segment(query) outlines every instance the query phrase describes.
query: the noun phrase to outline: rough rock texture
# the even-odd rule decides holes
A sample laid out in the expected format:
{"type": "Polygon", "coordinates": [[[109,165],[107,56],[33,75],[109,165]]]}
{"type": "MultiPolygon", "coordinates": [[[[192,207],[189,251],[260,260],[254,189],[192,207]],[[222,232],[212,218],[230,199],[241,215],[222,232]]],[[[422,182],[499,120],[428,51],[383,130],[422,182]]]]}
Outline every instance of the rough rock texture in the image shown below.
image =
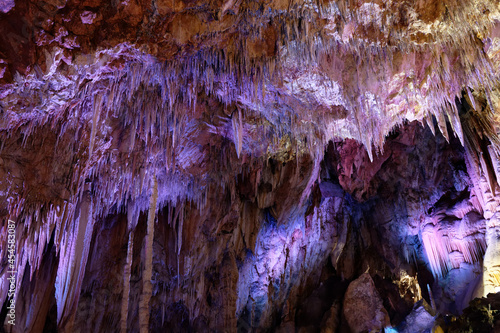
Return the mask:
{"type": "Polygon", "coordinates": [[[369,274],[365,273],[351,283],[347,290],[344,298],[343,311],[350,328],[353,333],[372,332],[382,332],[384,328],[390,324],[389,318],[387,312],[383,306],[382,300],[376,289],[373,281],[369,274]]]}
{"type": "Polygon", "coordinates": [[[341,307],[339,302],[334,302],[334,303],[328,311],[324,314],[321,325],[321,333],[332,333],[336,332],[339,327],[340,315],[340,309],[341,307]]]}
{"type": "Polygon", "coordinates": [[[460,314],[472,298],[500,290],[500,89],[500,5],[497,0],[341,1],[155,0],[54,0],[34,1],[0,0],[0,281],[0,318],[7,332],[105,332],[142,330],[183,332],[290,331],[347,330],[345,291],[361,277],[373,281],[362,285],[382,298],[381,310],[396,328],[422,297],[441,315],[460,314]],[[15,299],[16,326],[9,324],[9,304],[15,299]],[[15,222],[15,245],[9,249],[9,221],[15,222]],[[16,290],[12,298],[8,279],[14,269],[16,290]]]}
{"type": "Polygon", "coordinates": [[[413,332],[424,332],[431,331],[434,326],[435,317],[435,311],[423,300],[416,303],[412,311],[406,318],[404,322],[398,326],[398,332],[408,333],[413,332]]]}

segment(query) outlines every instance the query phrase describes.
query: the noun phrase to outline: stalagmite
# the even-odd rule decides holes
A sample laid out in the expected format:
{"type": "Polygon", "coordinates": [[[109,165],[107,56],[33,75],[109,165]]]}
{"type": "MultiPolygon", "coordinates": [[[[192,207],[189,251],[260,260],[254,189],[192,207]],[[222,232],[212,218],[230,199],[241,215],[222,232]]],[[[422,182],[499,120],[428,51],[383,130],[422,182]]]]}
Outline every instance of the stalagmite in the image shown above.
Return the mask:
{"type": "Polygon", "coordinates": [[[152,290],[152,284],[151,280],[152,274],[152,261],[153,253],[154,231],[154,225],[156,212],[156,208],[158,196],[158,183],[156,177],[154,177],[149,209],[147,227],[147,232],[145,242],[145,258],[144,269],[142,278],[143,282],[143,291],[140,298],[139,309],[140,331],[141,333],[145,333],[149,332],[150,305],[150,301],[152,290]]]}

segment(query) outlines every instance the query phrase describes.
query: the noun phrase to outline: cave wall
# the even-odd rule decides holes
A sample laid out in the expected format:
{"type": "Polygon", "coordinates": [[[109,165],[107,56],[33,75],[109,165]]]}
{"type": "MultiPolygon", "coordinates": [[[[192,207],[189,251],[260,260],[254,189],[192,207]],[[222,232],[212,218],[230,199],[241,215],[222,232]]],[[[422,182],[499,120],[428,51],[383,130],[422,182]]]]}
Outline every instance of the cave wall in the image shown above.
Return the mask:
{"type": "MultiPolygon", "coordinates": [[[[367,271],[382,298],[387,317],[385,326],[398,326],[410,312],[414,303],[423,297],[428,303],[435,302],[441,313],[459,313],[477,292],[485,243],[485,223],[465,165],[464,149],[456,137],[449,144],[444,137],[417,123],[410,123],[394,130],[384,146],[384,153],[371,162],[363,146],[353,140],[331,142],[325,150],[319,180],[312,187],[310,195],[301,203],[302,193],[314,169],[310,158],[283,163],[270,159],[255,167],[234,171],[234,188],[220,187],[212,190],[202,207],[188,201],[166,205],[158,211],[153,244],[153,285],[150,326],[151,331],[244,331],[286,329],[326,329],[328,318],[349,326],[341,310],[352,305],[343,297],[350,283],[367,271]]],[[[146,212],[140,213],[133,234],[133,250],[130,277],[123,273],[127,259],[128,221],[134,211],[111,214],[95,222],[72,330],[103,332],[117,331],[124,294],[124,277],[130,280],[127,328],[133,331],[139,331],[139,300],[143,285],[142,279],[145,255],[146,212]]],[[[20,303],[34,305],[39,298],[52,299],[37,306],[39,313],[50,321],[48,311],[55,302],[53,289],[47,288],[50,277],[40,270],[30,282],[26,277],[23,283],[29,290],[20,303]]],[[[18,325],[14,331],[36,330],[37,322],[21,306],[16,314],[26,326],[18,325]]],[[[53,245],[45,250],[45,256],[51,257],[53,245]]],[[[50,323],[60,330],[65,331],[64,324],[50,323]]],[[[52,269],[52,285],[55,277],[52,269]]]]}
{"type": "MultiPolygon", "coordinates": [[[[141,331],[357,331],[391,329],[406,332],[450,327],[447,315],[459,316],[473,298],[497,292],[500,285],[499,197],[500,160],[498,76],[500,72],[500,4],[496,1],[268,1],[58,0],[36,1],[0,0],[0,292],[2,329],[10,332],[141,331]],[[16,326],[8,324],[8,304],[16,299],[16,326]],[[9,269],[15,269],[15,297],[9,297],[9,269]],[[15,252],[8,252],[10,230],[15,230],[15,252]]],[[[496,323],[490,308],[485,317],[490,328],[496,323]]]]}

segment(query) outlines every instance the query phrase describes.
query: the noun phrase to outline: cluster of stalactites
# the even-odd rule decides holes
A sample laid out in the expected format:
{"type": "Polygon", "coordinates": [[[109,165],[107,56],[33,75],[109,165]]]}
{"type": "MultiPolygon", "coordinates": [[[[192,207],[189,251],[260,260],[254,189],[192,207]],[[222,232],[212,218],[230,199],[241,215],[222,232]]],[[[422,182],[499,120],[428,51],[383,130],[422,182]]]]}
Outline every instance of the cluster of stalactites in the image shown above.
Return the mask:
{"type": "MultiPolygon", "coordinates": [[[[478,20],[479,26],[473,25],[465,11],[453,10],[454,19],[468,24],[455,24],[447,31],[441,32],[433,45],[412,43],[398,32],[392,37],[397,43],[391,46],[355,38],[345,42],[326,32],[313,18],[339,16],[360,22],[364,19],[341,3],[326,7],[322,4],[311,2],[282,16],[277,15],[278,49],[275,56],[250,56],[245,39],[239,40],[231,53],[221,49],[206,49],[168,63],[160,63],[126,43],[109,50],[102,50],[88,57],[76,57],[67,74],[60,72],[62,50],[55,50],[47,56],[47,72],[34,71],[25,77],[16,76],[16,81],[1,93],[0,108],[5,111],[0,121],[5,136],[20,130],[26,141],[39,125],[48,124],[58,131],[60,139],[71,130],[86,152],[74,167],[72,178],[72,198],[62,206],[35,207],[26,209],[23,199],[11,191],[9,216],[25,222],[21,232],[30,249],[19,251],[20,272],[29,261],[32,275],[40,263],[44,248],[55,229],[55,243],[58,248],[66,242],[64,230],[75,220],[86,180],[91,179],[93,188],[92,211],[93,219],[102,217],[114,210],[125,210],[130,201],[136,202],[140,210],[147,209],[148,188],[143,181],[153,175],[158,175],[160,203],[194,200],[200,208],[206,198],[205,190],[193,176],[179,173],[175,166],[176,150],[190,128],[206,126],[195,121],[200,97],[213,95],[224,105],[241,104],[231,118],[232,137],[238,158],[245,154],[245,107],[251,107],[280,132],[285,127],[288,134],[300,133],[303,137],[295,141],[307,141],[319,166],[320,148],[330,139],[336,137],[353,137],[364,143],[371,159],[373,146],[381,150],[387,131],[411,116],[429,121],[434,116],[442,133],[448,138],[447,121],[464,143],[464,137],[455,101],[465,87],[471,104],[478,105],[469,87],[484,91],[488,101],[497,82],[493,74],[498,70],[489,61],[476,37],[487,35],[488,21],[478,20]],[[342,60],[354,56],[356,65],[349,77],[357,78],[353,85],[339,82],[342,106],[347,110],[347,121],[334,119],[319,115],[304,100],[276,109],[272,105],[295,100],[294,71],[285,64],[291,62],[319,71],[327,54],[342,60]],[[366,88],[360,77],[378,62],[391,69],[396,54],[431,53],[433,60],[423,81],[404,85],[405,102],[392,109],[386,105],[387,97],[366,88]],[[125,133],[126,143],[121,154],[112,149],[113,133],[116,129],[125,133]],[[454,71],[444,49],[457,50],[461,73],[454,71]],[[103,65],[117,59],[126,59],[126,65],[118,70],[103,65]],[[292,90],[287,90],[285,80],[292,80],[292,90]],[[116,167],[115,173],[108,172],[110,164],[116,167]],[[273,119],[277,111],[287,113],[273,119]],[[290,119],[290,124],[280,123],[282,119],[290,119]]],[[[444,240],[427,245],[435,274],[454,266],[444,253],[456,248],[463,252],[466,260],[476,260],[484,245],[479,241],[455,244],[444,240]]],[[[492,171],[496,178],[497,166],[489,167],[488,160],[476,152],[473,165],[492,171]]],[[[382,70],[379,79],[381,86],[389,86],[393,79],[382,70]]],[[[494,144],[491,154],[499,147],[492,133],[485,133],[494,144]]],[[[334,75],[326,71],[325,79],[335,81],[334,75]]],[[[485,172],[490,184],[494,183],[492,173],[485,172]]],[[[469,142],[469,147],[478,147],[477,142],[469,142]]],[[[260,32],[263,24],[254,31],[260,32]]]]}
{"type": "Polygon", "coordinates": [[[462,263],[474,264],[481,261],[486,249],[486,242],[484,238],[484,234],[480,234],[475,237],[470,237],[463,239],[453,237],[445,234],[438,228],[431,228],[427,227],[422,233],[422,241],[432,274],[437,277],[444,277],[450,270],[460,268],[462,263]]]}
{"type": "MultiPolygon", "coordinates": [[[[429,68],[428,88],[422,88],[422,82],[413,82],[414,89],[402,92],[407,96],[407,109],[423,108],[417,119],[436,115],[443,133],[447,137],[446,115],[460,138],[460,125],[457,119],[454,100],[464,86],[483,87],[488,93],[496,81],[492,75],[495,71],[484,54],[476,36],[486,36],[491,23],[479,15],[486,10],[493,12],[498,11],[492,2],[486,2],[482,9],[471,3],[465,3],[470,10],[464,11],[458,4],[450,5],[451,22],[464,22],[450,25],[436,36],[434,43],[412,43],[409,39],[412,33],[399,28],[391,38],[395,40],[388,44],[372,42],[354,37],[347,42],[328,34],[326,27],[313,18],[323,17],[335,22],[344,20],[346,24],[351,21],[359,25],[366,21],[362,8],[344,1],[327,5],[313,1],[300,4],[292,3],[285,12],[265,12],[262,20],[247,22],[248,27],[242,28],[249,37],[262,38],[263,29],[271,20],[277,31],[277,54],[270,56],[249,54],[246,38],[236,39],[229,51],[215,48],[204,49],[193,55],[180,58],[170,64],[143,65],[141,61],[152,62],[148,57],[129,46],[119,46],[113,50],[104,50],[75,66],[77,82],[72,82],[57,72],[57,66],[61,61],[60,50],[49,56],[47,75],[35,72],[25,79],[18,77],[18,85],[23,87],[25,97],[31,88],[34,93],[47,93],[54,102],[34,104],[24,102],[19,105],[37,115],[24,130],[28,136],[41,119],[49,120],[54,118],[49,111],[62,107],[71,108],[70,112],[75,112],[77,107],[84,108],[98,106],[101,102],[88,99],[90,94],[116,112],[123,112],[121,99],[140,101],[129,108],[140,109],[142,100],[136,93],[139,84],[159,90],[159,100],[154,107],[168,107],[171,111],[184,102],[195,111],[199,93],[216,94],[224,103],[229,104],[244,96],[256,102],[263,100],[266,90],[280,89],[280,82],[288,69],[281,65],[288,58],[303,65],[317,66],[326,54],[342,57],[354,56],[357,60],[357,68],[371,67],[373,63],[382,63],[392,67],[396,54],[407,53],[434,53],[434,62],[429,68]],[[140,60],[117,73],[105,73],[99,78],[99,66],[107,56],[111,61],[114,52],[132,62],[140,60]],[[458,50],[458,61],[465,71],[459,76],[450,66],[451,61],[446,54],[458,50]],[[54,81],[50,86],[65,86],[64,94],[43,90],[48,86],[40,84],[45,80],[54,81]],[[411,101],[424,98],[424,102],[417,105],[411,101]],[[74,98],[70,106],[64,104],[74,98]],[[471,21],[471,15],[479,19],[471,21]],[[108,83],[111,89],[107,91],[108,83]]],[[[385,96],[375,94],[374,103],[367,103],[366,93],[375,93],[363,87],[363,81],[350,86],[343,84],[346,107],[353,116],[351,120],[358,126],[358,132],[350,135],[365,144],[371,156],[372,145],[381,150],[385,135],[390,128],[378,131],[376,120],[361,121],[379,108],[383,117],[387,114],[385,96]]],[[[8,97],[3,109],[14,109],[21,99],[8,97]]],[[[404,113],[389,122],[391,127],[405,119],[404,113]]],[[[391,77],[380,77],[381,84],[390,85],[391,77]]],[[[99,118],[94,112],[92,134],[99,118]]],[[[125,122],[135,128],[139,125],[127,118],[125,122]]],[[[146,130],[146,142],[155,131],[146,130]]],[[[341,133],[340,132],[330,134],[324,142],[341,133]]],[[[396,23],[385,22],[387,30],[396,23]]],[[[397,4],[391,4],[384,11],[390,11],[397,4]]],[[[335,26],[335,31],[342,32],[343,26],[335,26]]]]}

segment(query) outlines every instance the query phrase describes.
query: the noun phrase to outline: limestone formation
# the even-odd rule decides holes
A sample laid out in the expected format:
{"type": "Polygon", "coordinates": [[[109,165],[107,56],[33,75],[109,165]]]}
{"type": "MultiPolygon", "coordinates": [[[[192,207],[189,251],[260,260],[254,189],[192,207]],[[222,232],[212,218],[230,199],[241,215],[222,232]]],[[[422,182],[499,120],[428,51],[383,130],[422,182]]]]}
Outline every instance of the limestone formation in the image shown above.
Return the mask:
{"type": "Polygon", "coordinates": [[[475,298],[500,291],[500,9],[498,0],[334,1],[286,0],[120,0],[0,0],[0,297],[2,330],[9,332],[187,332],[337,331],[396,330],[429,313],[414,305],[429,302],[435,324],[424,329],[455,329],[453,322],[468,322],[473,330],[475,309],[488,311],[477,327],[494,329],[497,317],[494,296],[470,303],[475,298]],[[363,311],[365,304],[374,305],[376,312],[363,311]],[[8,322],[15,311],[15,326],[8,322]]]}

